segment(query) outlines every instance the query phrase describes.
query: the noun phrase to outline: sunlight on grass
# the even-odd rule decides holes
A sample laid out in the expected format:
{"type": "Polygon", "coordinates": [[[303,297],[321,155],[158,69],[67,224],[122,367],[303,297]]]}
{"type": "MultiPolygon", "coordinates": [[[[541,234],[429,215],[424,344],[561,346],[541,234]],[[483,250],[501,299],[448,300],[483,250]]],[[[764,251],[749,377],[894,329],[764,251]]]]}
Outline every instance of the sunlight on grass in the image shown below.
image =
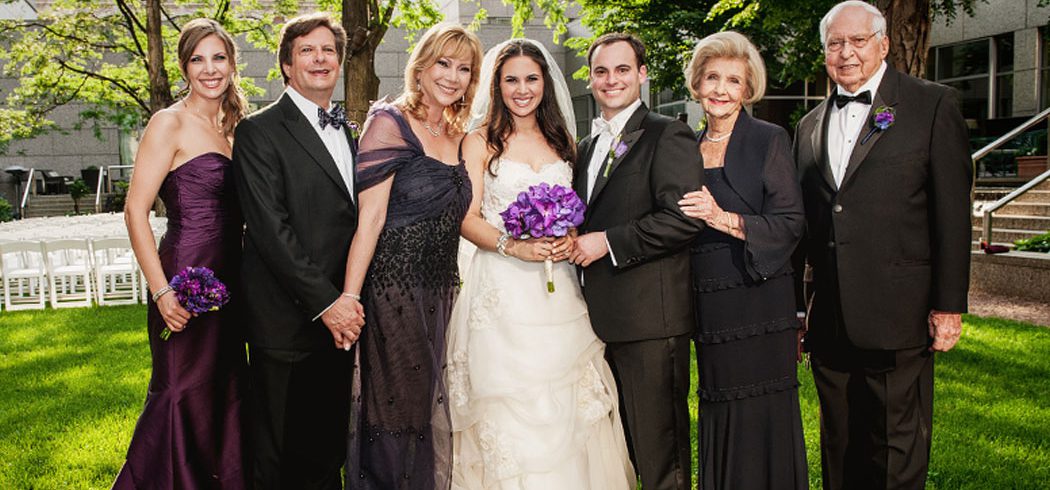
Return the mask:
{"type": "MultiPolygon", "coordinates": [[[[37,311],[0,314],[0,489],[107,489],[120,467],[145,395],[150,371],[144,306],[37,311]]],[[[954,351],[937,357],[934,441],[928,489],[983,488],[1046,488],[1050,478],[1050,353],[1050,330],[1021,323],[967,316],[962,341],[954,351]]],[[[812,488],[820,488],[818,405],[810,372],[800,365],[800,396],[812,488]]],[[[690,403],[693,421],[696,417],[695,369],[690,403]]],[[[696,434],[692,433],[695,465],[696,434]]]]}

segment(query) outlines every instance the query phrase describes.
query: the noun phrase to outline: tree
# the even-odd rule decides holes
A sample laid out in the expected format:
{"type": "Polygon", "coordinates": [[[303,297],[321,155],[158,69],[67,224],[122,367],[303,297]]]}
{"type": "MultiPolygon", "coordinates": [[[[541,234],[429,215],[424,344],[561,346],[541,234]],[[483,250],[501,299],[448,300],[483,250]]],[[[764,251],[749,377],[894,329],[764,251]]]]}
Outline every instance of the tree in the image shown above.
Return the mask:
{"type": "Polygon", "coordinates": [[[80,179],[76,179],[73,183],[68,186],[68,191],[74,203],[74,214],[80,215],[79,203],[80,199],[89,194],[90,190],[84,180],[80,179]]]}

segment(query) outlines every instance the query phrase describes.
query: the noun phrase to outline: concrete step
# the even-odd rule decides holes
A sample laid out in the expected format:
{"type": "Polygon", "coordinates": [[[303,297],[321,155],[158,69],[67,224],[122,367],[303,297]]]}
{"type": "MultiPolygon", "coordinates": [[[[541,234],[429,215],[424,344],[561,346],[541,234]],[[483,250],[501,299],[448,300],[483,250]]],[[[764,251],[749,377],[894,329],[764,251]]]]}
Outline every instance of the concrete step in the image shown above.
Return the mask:
{"type": "MultiPolygon", "coordinates": [[[[73,199],[67,194],[63,195],[39,195],[31,196],[26,208],[25,213],[26,217],[64,216],[74,214],[75,207],[73,199]]],[[[87,194],[79,200],[80,213],[94,212],[95,194],[87,194]]],[[[103,195],[104,202],[107,195],[103,195]]]]}
{"type": "Polygon", "coordinates": [[[1001,198],[1004,197],[1015,189],[1014,187],[976,187],[974,191],[974,201],[996,201],[1001,198]]]}
{"type": "MultiPolygon", "coordinates": [[[[1015,240],[1031,238],[1046,233],[1046,231],[1039,231],[1011,229],[1005,229],[993,228],[991,240],[992,243],[1008,243],[1012,244],[1015,240]]],[[[975,226],[972,230],[971,241],[980,240],[982,229],[975,226]]]]}
{"type": "Polygon", "coordinates": [[[1050,216],[1050,202],[1021,202],[1013,201],[994,213],[996,219],[1000,213],[1005,215],[1026,216],[1050,216]]]}
{"type": "MultiPolygon", "coordinates": [[[[1043,234],[1050,229],[1050,216],[1031,216],[995,213],[992,220],[992,225],[994,229],[1017,229],[1039,231],[1043,234]]],[[[979,216],[971,216],[971,222],[973,227],[982,227],[983,217],[979,216]]]]}
{"type": "Polygon", "coordinates": [[[1017,197],[1012,203],[1023,202],[1027,203],[1036,202],[1050,202],[1050,190],[1041,190],[1033,189],[1017,197]]]}

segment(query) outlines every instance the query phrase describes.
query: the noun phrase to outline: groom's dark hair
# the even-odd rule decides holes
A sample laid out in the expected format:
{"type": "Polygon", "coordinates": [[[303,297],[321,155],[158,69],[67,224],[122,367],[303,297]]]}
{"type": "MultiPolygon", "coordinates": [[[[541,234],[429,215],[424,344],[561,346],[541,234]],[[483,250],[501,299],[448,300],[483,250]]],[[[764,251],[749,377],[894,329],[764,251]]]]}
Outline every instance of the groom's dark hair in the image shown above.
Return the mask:
{"type": "Polygon", "coordinates": [[[588,66],[591,64],[594,51],[600,46],[606,45],[618,42],[627,42],[634,52],[636,57],[637,65],[637,69],[645,65],[646,51],[644,43],[636,36],[630,33],[614,32],[605,34],[597,38],[590,46],[587,55],[588,66]]]}

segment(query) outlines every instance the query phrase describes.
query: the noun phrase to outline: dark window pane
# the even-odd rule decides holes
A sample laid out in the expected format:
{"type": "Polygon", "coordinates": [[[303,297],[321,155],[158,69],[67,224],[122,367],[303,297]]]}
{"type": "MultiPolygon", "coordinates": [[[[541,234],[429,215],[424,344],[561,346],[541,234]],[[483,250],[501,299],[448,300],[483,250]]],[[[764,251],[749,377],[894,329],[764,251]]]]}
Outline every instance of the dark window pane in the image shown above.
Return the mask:
{"type": "Polygon", "coordinates": [[[1041,110],[1050,107],[1050,68],[1041,70],[1040,75],[1040,92],[1041,110]]]}
{"type": "Polygon", "coordinates": [[[989,90],[987,78],[971,79],[951,82],[946,84],[958,90],[959,99],[961,103],[962,112],[965,118],[970,119],[984,120],[988,118],[988,95],[989,90]]]}
{"type": "Polygon", "coordinates": [[[1014,45],[1013,32],[996,36],[994,39],[996,47],[997,61],[997,70],[1000,72],[1009,72],[1013,71],[1014,61],[1014,45]]]}
{"type": "MultiPolygon", "coordinates": [[[[800,100],[763,100],[754,105],[752,115],[760,119],[776,124],[793,131],[795,125],[801,117],[805,115],[807,111],[806,104],[800,100]]],[[[813,104],[817,104],[820,101],[814,101],[813,104]]]]}
{"type": "Polygon", "coordinates": [[[822,70],[816,74],[815,80],[808,82],[809,96],[825,97],[827,96],[828,82],[826,71],[822,70]]]}
{"type": "Polygon", "coordinates": [[[805,86],[805,82],[800,81],[791,84],[786,87],[780,87],[774,86],[775,81],[770,80],[771,83],[767,85],[766,94],[767,96],[772,95],[785,95],[800,96],[804,95],[805,86]]]}
{"type": "Polygon", "coordinates": [[[938,79],[942,80],[971,75],[989,73],[989,44],[986,38],[977,41],[951,46],[941,47],[937,56],[938,70],[938,79]]]}
{"type": "Polygon", "coordinates": [[[928,80],[937,80],[936,70],[937,62],[937,55],[938,51],[935,47],[928,50],[928,53],[925,78],[928,80]]]}
{"type": "Polygon", "coordinates": [[[1001,75],[997,77],[996,92],[996,118],[1012,117],[1013,74],[1001,75]]]}

